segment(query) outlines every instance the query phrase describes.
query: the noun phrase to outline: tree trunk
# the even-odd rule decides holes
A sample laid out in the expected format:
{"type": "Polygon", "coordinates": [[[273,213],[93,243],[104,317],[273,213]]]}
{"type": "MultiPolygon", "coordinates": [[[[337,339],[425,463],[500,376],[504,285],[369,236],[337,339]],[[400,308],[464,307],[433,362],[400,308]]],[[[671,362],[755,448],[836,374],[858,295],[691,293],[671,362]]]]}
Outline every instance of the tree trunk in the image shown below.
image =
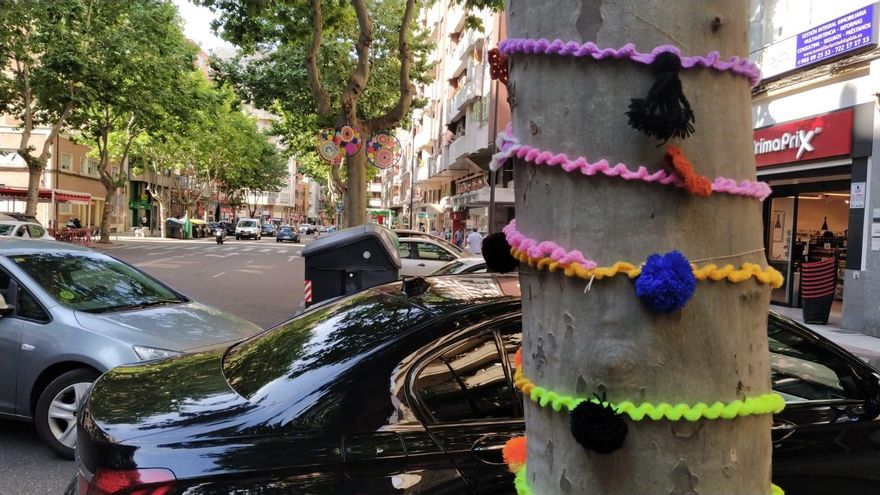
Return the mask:
{"type": "MultiPolygon", "coordinates": [[[[666,315],[651,311],[636,297],[632,281],[625,276],[593,281],[589,292],[585,281],[521,265],[524,374],[542,387],[581,398],[606,393],[609,402],[725,402],[770,392],[766,328],[770,289],[752,280],[740,283],[698,281],[695,294],[682,310],[666,315]]],[[[589,177],[519,160],[515,162],[517,230],[536,240],[552,240],[607,267],[620,259],[639,265],[651,254],[680,250],[690,261],[747,253],[719,260],[718,264],[766,263],[762,248],[761,203],[720,193],[705,199],[687,195],[682,189],[600,176],[589,177]]],[[[528,434],[527,481],[535,494],[770,494],[771,415],[737,417],[732,420],[671,421],[625,420],[630,431],[622,448],[606,456],[585,450],[572,438],[568,416],[526,400],[526,427],[528,434]]],[[[626,60],[595,60],[557,56],[512,54],[509,59],[513,130],[523,144],[574,157],[626,163],[632,170],[643,164],[651,171],[660,169],[666,148],[628,126],[626,112],[631,99],[646,95],[654,79],[649,67],[626,60]]],[[[601,49],[634,43],[642,53],[664,44],[678,45],[684,55],[705,55],[716,49],[724,56],[748,56],[746,3],[723,0],[615,0],[508,1],[509,37],[594,41],[601,49]],[[715,18],[722,20],[716,31],[712,25],[715,18]]],[[[747,79],[704,69],[681,70],[680,76],[696,117],[696,133],[686,140],[674,140],[702,176],[755,179],[751,139],[750,93],[747,79]]]]}
{"type": "Polygon", "coordinates": [[[45,163],[40,164],[37,158],[31,158],[27,160],[28,166],[28,187],[25,214],[28,215],[35,216],[39,199],[40,182],[45,168],[45,163]]]}
{"type": "Polygon", "coordinates": [[[363,149],[354,155],[346,158],[347,177],[346,178],[346,193],[343,197],[343,222],[345,227],[351,227],[364,224],[366,223],[366,209],[367,201],[366,190],[367,186],[366,177],[366,169],[367,163],[366,154],[363,149]]]}
{"type": "Polygon", "coordinates": [[[114,210],[115,197],[117,193],[117,188],[115,184],[109,184],[104,181],[104,185],[107,191],[103,208],[100,227],[100,243],[110,243],[109,235],[110,231],[111,216],[114,210]]]}

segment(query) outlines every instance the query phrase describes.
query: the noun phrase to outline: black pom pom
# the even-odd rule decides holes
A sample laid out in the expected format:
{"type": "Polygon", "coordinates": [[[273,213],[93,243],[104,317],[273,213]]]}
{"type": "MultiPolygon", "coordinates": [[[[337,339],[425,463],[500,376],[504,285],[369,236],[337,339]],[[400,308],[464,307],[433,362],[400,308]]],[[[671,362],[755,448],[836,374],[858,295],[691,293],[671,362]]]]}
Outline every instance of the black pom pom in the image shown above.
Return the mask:
{"type": "Polygon", "coordinates": [[[511,255],[511,247],[508,243],[504,234],[499,232],[489,235],[482,240],[482,254],[490,272],[505,273],[518,269],[519,261],[511,255]]]}
{"type": "Polygon", "coordinates": [[[687,99],[682,92],[682,85],[677,73],[681,68],[681,61],[676,54],[669,52],[665,52],[658,54],[651,66],[655,74],[655,81],[646,97],[632,99],[627,114],[630,126],[638,130],[665,142],[673,137],[686,138],[695,131],[693,125],[695,121],[693,112],[687,99]]]}
{"type": "Polygon", "coordinates": [[[628,431],[627,423],[623,419],[610,405],[604,406],[589,400],[580,403],[570,414],[570,425],[573,436],[583,447],[601,454],[609,454],[622,447],[628,431]]]}

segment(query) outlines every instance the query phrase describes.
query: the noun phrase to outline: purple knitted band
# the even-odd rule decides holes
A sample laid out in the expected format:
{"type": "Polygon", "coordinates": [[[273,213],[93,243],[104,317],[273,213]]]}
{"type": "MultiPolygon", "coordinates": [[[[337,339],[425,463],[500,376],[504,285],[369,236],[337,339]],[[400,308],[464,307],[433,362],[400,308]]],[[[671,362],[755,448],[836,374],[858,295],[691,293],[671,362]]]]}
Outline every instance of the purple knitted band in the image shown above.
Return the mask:
{"type": "Polygon", "coordinates": [[[747,59],[736,56],[723,60],[717,51],[710,52],[707,56],[682,56],[680,51],[677,47],[670,45],[662,45],[655,48],[649,53],[638,52],[634,44],[629,43],[618,49],[610,48],[601,49],[594,42],[588,42],[581,44],[573,41],[565,42],[559,40],[549,41],[545,39],[507,39],[500,42],[498,46],[500,52],[506,55],[521,53],[528,54],[540,54],[570,56],[578,58],[590,57],[596,60],[601,60],[606,58],[619,59],[627,58],[635,62],[650,65],[660,53],[671,52],[680,58],[683,68],[705,67],[721,71],[728,71],[738,75],[747,77],[752,87],[758,84],[761,78],[760,69],[747,59]]]}

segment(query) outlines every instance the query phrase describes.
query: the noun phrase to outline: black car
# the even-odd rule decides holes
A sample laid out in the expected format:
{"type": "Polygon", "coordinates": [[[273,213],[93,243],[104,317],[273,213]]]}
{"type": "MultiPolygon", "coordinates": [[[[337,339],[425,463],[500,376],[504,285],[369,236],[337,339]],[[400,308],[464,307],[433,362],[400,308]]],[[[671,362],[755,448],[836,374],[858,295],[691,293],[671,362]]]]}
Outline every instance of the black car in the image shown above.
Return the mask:
{"type": "Polygon", "coordinates": [[[287,226],[282,226],[278,231],[276,237],[276,242],[291,241],[296,243],[300,243],[300,235],[293,227],[287,226]]]}
{"type": "Polygon", "coordinates": [[[262,224],[261,229],[261,235],[268,236],[276,236],[276,228],[274,224],[268,222],[262,224]]]}
{"type": "MultiPolygon", "coordinates": [[[[522,338],[517,278],[490,274],[429,278],[423,285],[410,282],[407,296],[396,282],[322,304],[283,324],[229,348],[202,352],[110,370],[97,381],[80,416],[77,446],[78,474],[66,492],[85,494],[89,486],[116,486],[127,494],[147,483],[167,494],[269,493],[370,494],[412,493],[463,494],[514,493],[513,480],[499,456],[504,441],[524,431],[522,399],[512,385],[514,354],[522,338]]],[[[774,389],[785,396],[789,406],[775,417],[773,436],[773,481],[791,495],[876,492],[880,454],[880,423],[876,406],[880,388],[877,373],[864,362],[800,325],[771,313],[768,330],[774,389]]]]}

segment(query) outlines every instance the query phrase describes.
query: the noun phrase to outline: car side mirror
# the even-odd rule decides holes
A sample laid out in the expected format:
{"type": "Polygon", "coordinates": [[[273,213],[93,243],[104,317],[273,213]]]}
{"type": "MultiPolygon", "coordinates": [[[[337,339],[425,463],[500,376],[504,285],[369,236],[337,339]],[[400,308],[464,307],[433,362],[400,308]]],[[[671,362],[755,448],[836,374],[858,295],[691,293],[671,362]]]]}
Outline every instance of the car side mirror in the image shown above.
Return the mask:
{"type": "Polygon", "coordinates": [[[7,304],[2,294],[0,294],[0,317],[4,316],[8,316],[14,312],[14,307],[7,304]]]}

